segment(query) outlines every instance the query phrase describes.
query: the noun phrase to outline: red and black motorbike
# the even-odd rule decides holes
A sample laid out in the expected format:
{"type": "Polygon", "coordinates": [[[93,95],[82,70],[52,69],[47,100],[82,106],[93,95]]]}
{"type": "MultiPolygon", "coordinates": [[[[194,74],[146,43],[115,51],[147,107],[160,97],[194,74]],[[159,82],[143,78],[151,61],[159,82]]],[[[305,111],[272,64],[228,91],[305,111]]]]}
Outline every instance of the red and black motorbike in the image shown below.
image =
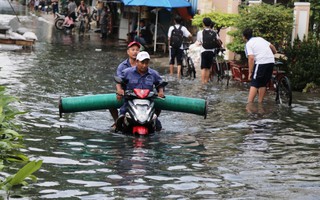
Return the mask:
{"type": "MultiPolygon", "coordinates": [[[[123,98],[128,102],[125,114],[123,117],[119,117],[116,123],[116,130],[121,131],[124,133],[129,133],[141,135],[147,135],[156,131],[161,130],[161,125],[155,113],[155,104],[154,99],[158,98],[157,92],[151,91],[148,89],[135,89],[133,90],[129,90],[125,91],[123,98]]],[[[156,87],[164,87],[168,82],[163,82],[156,87]]],[[[116,82],[123,84],[122,80],[116,78],[116,82]]]]}

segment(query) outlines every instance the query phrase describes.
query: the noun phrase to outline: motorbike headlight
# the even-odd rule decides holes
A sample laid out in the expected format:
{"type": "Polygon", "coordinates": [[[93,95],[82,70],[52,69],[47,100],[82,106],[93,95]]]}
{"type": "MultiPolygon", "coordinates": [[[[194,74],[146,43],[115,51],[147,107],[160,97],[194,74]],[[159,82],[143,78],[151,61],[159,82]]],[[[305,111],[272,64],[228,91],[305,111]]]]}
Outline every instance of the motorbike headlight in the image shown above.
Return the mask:
{"type": "Polygon", "coordinates": [[[133,110],[136,118],[138,122],[142,124],[146,123],[149,118],[150,114],[151,114],[151,110],[150,103],[148,100],[138,99],[134,99],[133,102],[134,103],[133,110]]]}

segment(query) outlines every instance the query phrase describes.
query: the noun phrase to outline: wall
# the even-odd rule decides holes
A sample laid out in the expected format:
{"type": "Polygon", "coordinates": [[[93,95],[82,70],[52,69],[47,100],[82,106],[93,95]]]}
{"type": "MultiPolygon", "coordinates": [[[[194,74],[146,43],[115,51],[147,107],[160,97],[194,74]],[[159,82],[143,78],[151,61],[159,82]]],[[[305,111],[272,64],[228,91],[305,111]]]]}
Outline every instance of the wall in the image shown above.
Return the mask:
{"type": "Polygon", "coordinates": [[[307,40],[309,25],[309,21],[310,7],[310,3],[306,2],[295,2],[294,5],[294,25],[292,35],[292,43],[295,38],[299,37],[300,41],[301,39],[302,41],[305,36],[307,40]]]}

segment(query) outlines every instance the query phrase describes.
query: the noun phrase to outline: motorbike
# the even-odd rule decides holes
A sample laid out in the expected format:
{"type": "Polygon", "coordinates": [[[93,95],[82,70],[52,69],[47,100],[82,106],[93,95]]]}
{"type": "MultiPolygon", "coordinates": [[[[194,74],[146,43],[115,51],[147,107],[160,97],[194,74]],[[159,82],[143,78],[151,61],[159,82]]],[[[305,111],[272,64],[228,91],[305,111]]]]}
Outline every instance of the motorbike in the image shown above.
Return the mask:
{"type": "MultiPolygon", "coordinates": [[[[81,33],[85,33],[86,29],[89,30],[91,29],[90,23],[87,22],[86,15],[81,13],[79,13],[77,18],[76,19],[74,23],[74,27],[79,27],[79,34],[81,33]]],[[[59,30],[69,30],[62,24],[64,23],[65,15],[64,15],[57,13],[56,12],[55,23],[55,27],[59,30]]]]}
{"type": "MultiPolygon", "coordinates": [[[[161,130],[161,125],[155,113],[155,108],[154,99],[158,98],[157,92],[151,91],[148,89],[139,89],[138,88],[131,90],[127,90],[123,96],[124,99],[127,100],[127,106],[125,115],[123,117],[119,117],[116,123],[116,131],[122,131],[122,133],[127,133],[140,136],[141,135],[147,135],[155,132],[161,130]]],[[[116,82],[124,85],[122,79],[118,77],[115,77],[116,82]]],[[[163,87],[167,85],[167,82],[162,82],[156,87],[163,87]]]]}
{"type": "Polygon", "coordinates": [[[64,26],[63,25],[65,17],[65,15],[59,13],[55,13],[55,27],[59,30],[64,30],[64,26]]]}

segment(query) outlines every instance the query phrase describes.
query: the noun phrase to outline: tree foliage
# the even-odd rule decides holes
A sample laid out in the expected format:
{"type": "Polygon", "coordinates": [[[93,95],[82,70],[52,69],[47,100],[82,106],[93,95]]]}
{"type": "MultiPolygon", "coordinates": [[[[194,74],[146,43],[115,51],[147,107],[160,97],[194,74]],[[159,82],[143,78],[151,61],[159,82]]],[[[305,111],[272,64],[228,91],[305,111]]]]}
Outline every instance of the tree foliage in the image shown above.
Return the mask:
{"type": "Polygon", "coordinates": [[[320,39],[320,1],[318,0],[309,0],[310,4],[310,14],[309,27],[309,31],[313,32],[315,37],[318,39],[320,39]]]}
{"type": "Polygon", "coordinates": [[[310,83],[320,86],[320,42],[317,38],[313,36],[309,36],[308,40],[304,40],[302,41],[298,39],[295,40],[292,46],[289,44],[285,50],[286,59],[284,61],[288,67],[290,72],[289,77],[292,83],[293,88],[296,90],[301,91],[310,83]]]}
{"type": "Polygon", "coordinates": [[[228,49],[234,52],[240,53],[244,51],[244,42],[242,38],[242,32],[245,28],[249,28],[253,29],[255,36],[259,36],[264,38],[275,45],[279,49],[284,47],[291,36],[293,25],[293,10],[285,7],[281,5],[271,5],[263,3],[256,5],[248,6],[244,6],[239,12],[239,16],[236,20],[235,25],[234,25],[237,29],[228,33],[229,34],[234,37],[233,42],[227,45],[228,49]]]}
{"type": "Polygon", "coordinates": [[[0,190],[4,190],[9,191],[13,186],[23,184],[21,185],[25,185],[28,183],[24,180],[27,178],[36,179],[32,174],[40,168],[42,164],[42,161],[31,161],[30,163],[28,157],[22,153],[19,149],[23,147],[22,142],[22,137],[17,131],[18,127],[14,122],[17,115],[25,113],[26,112],[21,112],[10,104],[17,101],[17,99],[5,93],[5,88],[2,86],[0,86],[0,171],[2,171],[8,164],[12,164],[14,162],[24,163],[29,162],[23,168],[18,171],[15,175],[6,177],[0,177],[0,190]]]}
{"type": "Polygon", "coordinates": [[[202,28],[203,27],[203,23],[202,22],[203,18],[208,17],[215,23],[215,25],[214,27],[219,31],[221,29],[230,27],[234,25],[237,17],[238,17],[238,14],[233,14],[217,12],[210,12],[212,13],[207,13],[199,15],[198,14],[194,16],[194,17],[192,20],[192,25],[202,28]]]}

